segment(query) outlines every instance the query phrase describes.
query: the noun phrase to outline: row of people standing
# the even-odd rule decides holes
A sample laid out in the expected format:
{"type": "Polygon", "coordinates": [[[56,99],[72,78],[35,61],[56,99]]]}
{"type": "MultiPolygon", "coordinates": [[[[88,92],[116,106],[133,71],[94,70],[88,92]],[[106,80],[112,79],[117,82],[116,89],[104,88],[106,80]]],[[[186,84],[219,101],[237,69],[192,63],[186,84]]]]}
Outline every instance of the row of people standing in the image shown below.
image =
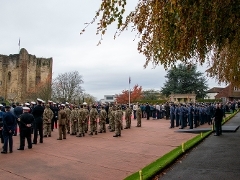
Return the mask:
{"type": "Polygon", "coordinates": [[[28,107],[23,107],[19,105],[15,107],[8,106],[8,105],[3,108],[6,112],[2,112],[2,129],[1,127],[2,132],[3,148],[1,153],[6,154],[8,151],[8,146],[9,148],[9,152],[12,153],[13,151],[13,139],[12,135],[17,134],[17,124],[19,125],[20,135],[20,146],[17,150],[24,150],[25,142],[25,137],[27,140],[28,144],[28,148],[31,149],[32,148],[32,144],[37,144],[37,138],[39,133],[40,137],[40,143],[43,143],[43,136],[42,132],[43,128],[42,123],[42,115],[44,111],[44,109],[41,105],[42,100],[38,99],[38,105],[35,106],[32,110],[32,114],[28,113],[30,112],[30,108],[28,107]],[[33,143],[32,140],[31,135],[32,133],[32,129],[34,129],[34,134],[33,143]]]}
{"type": "Polygon", "coordinates": [[[153,105],[148,103],[144,104],[133,103],[133,111],[134,119],[136,119],[136,111],[138,107],[139,106],[141,110],[142,118],[147,118],[148,121],[151,116],[154,119],[161,119],[165,117],[167,119],[169,119],[170,115],[170,108],[169,103],[161,104],[155,104],[153,105]]]}
{"type": "Polygon", "coordinates": [[[222,120],[224,116],[225,118],[225,110],[221,103],[215,103],[217,104],[209,103],[203,104],[205,103],[195,104],[190,103],[188,104],[179,104],[177,105],[171,102],[170,107],[170,128],[172,128],[180,126],[179,130],[180,129],[183,129],[189,125],[189,129],[197,128],[200,125],[207,123],[211,126],[213,119],[216,115],[216,109],[220,107],[222,114],[222,120]]]}

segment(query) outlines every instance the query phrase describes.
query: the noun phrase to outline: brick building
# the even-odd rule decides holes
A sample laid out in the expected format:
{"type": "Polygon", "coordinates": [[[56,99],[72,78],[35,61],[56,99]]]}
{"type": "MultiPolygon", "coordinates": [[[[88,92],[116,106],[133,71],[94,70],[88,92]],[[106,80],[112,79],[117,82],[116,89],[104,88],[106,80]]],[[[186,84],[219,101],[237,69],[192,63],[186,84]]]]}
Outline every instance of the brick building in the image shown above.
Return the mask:
{"type": "Polygon", "coordinates": [[[231,85],[229,85],[221,90],[215,97],[217,99],[222,99],[223,102],[231,101],[236,100],[240,100],[240,89],[238,87],[234,87],[234,86],[230,84],[231,85]]]}

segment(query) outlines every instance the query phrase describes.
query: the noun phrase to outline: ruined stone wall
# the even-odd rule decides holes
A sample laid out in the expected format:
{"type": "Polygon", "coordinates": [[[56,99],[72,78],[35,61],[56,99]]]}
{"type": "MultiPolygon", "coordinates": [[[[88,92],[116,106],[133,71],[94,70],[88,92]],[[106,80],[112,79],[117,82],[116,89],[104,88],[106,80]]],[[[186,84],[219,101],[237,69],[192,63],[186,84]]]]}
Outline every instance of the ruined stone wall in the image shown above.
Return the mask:
{"type": "Polygon", "coordinates": [[[52,62],[53,62],[52,58],[38,58],[34,55],[28,54],[26,49],[22,48],[19,54],[12,54],[8,56],[4,55],[0,55],[0,96],[7,100],[14,102],[25,102],[26,98],[26,94],[31,90],[35,90],[36,86],[39,82],[44,81],[49,77],[52,77],[52,62]]]}

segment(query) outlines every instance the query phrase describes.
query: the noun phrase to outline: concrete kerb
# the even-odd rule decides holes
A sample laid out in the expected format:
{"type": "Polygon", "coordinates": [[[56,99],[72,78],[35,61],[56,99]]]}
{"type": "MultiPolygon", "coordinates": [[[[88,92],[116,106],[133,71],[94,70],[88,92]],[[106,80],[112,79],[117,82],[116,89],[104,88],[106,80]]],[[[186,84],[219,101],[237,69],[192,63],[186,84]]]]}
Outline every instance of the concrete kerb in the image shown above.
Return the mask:
{"type": "MultiPolygon", "coordinates": [[[[185,154],[190,150],[200,143],[207,137],[214,132],[214,128],[211,128],[213,129],[207,132],[201,133],[193,138],[187,141],[171,151],[150,164],[146,166],[142,169],[125,178],[125,180],[135,180],[139,179],[141,180],[150,179],[162,171],[167,168],[174,163],[177,159],[181,157],[185,154]]],[[[228,121],[239,112],[239,110],[235,112],[226,117],[223,121],[222,124],[224,124],[228,121]]]]}

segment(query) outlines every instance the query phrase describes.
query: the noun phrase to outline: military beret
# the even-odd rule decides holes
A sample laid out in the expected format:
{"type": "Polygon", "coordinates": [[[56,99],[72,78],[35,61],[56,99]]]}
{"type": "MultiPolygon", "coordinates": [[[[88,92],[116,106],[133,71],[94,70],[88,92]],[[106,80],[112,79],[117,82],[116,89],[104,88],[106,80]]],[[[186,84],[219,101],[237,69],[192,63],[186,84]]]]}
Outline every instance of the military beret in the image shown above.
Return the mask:
{"type": "Polygon", "coordinates": [[[11,106],[7,105],[6,104],[5,108],[11,108],[11,106]]]}

